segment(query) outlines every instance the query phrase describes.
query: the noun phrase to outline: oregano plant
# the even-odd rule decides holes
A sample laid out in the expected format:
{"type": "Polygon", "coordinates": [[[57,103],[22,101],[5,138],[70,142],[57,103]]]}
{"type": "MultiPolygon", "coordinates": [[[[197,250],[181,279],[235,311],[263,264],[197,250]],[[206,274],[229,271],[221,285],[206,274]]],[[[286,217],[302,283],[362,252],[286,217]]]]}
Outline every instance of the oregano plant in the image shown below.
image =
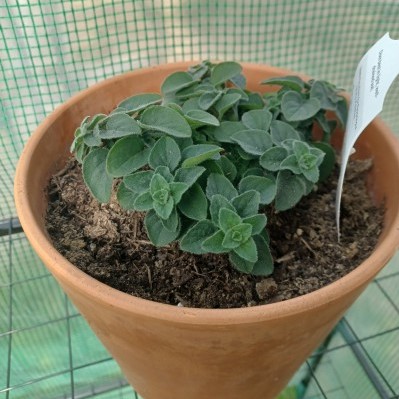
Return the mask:
{"type": "Polygon", "coordinates": [[[337,123],[344,125],[347,117],[346,99],[339,94],[339,89],[330,83],[319,80],[304,81],[296,76],[270,78],[261,83],[280,88],[270,93],[262,94],[249,91],[239,63],[229,61],[216,64],[205,61],[186,70],[175,72],[166,78],[160,89],[161,93],[142,93],[123,100],[109,115],[99,114],[85,118],[76,130],[71,150],[82,167],[83,177],[92,195],[102,204],[108,202],[115,186],[117,199],[123,209],[145,213],[144,222],[148,237],[155,246],[164,246],[178,240],[181,250],[196,254],[227,254],[232,265],[241,272],[267,276],[273,272],[273,260],[270,251],[266,212],[267,206],[273,211],[284,211],[293,207],[319,183],[331,174],[335,161],[335,153],[329,142],[337,123]],[[315,128],[322,134],[315,137],[315,128]]]}

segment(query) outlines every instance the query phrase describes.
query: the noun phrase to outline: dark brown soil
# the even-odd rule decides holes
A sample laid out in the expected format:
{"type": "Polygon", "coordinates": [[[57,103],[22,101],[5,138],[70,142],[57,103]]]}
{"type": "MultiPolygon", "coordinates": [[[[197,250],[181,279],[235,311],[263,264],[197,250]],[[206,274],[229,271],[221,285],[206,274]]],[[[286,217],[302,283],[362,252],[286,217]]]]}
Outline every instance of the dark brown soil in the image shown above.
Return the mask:
{"type": "Polygon", "coordinates": [[[47,228],[57,250],[82,270],[100,281],[129,294],[159,302],[188,307],[217,308],[245,307],[285,300],[311,292],[336,280],[355,268],[372,252],[382,228],[383,210],[373,207],[366,190],[363,175],[370,165],[369,161],[355,162],[350,167],[343,197],[341,243],[337,242],[334,211],[336,176],[306,198],[294,209],[286,212],[269,214],[268,228],[271,238],[273,255],[275,260],[275,273],[268,278],[256,277],[237,272],[229,264],[227,256],[215,255],[194,255],[181,252],[175,244],[162,248],[156,248],[149,242],[143,227],[143,214],[121,210],[114,198],[110,204],[100,205],[91,197],[82,180],[81,168],[72,160],[63,171],[53,178],[49,186],[49,202],[47,218],[47,228]]]}

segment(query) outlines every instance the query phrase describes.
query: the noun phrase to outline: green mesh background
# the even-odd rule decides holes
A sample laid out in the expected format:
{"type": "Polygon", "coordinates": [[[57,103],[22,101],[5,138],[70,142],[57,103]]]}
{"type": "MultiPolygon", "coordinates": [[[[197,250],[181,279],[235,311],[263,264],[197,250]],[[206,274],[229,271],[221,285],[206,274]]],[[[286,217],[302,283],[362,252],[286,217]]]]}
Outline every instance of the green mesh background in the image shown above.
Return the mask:
{"type": "MultiPolygon", "coordinates": [[[[350,91],[356,66],[364,52],[388,30],[393,38],[399,38],[399,2],[395,0],[283,0],[277,1],[221,0],[217,1],[151,0],[120,1],[74,0],[0,0],[0,222],[6,227],[9,219],[15,217],[12,190],[15,167],[25,142],[36,127],[55,107],[80,90],[108,77],[145,66],[184,60],[232,60],[271,64],[329,80],[350,91]]],[[[12,234],[11,227],[0,239],[0,399],[17,398],[135,398],[133,391],[125,383],[117,366],[94,337],[81,317],[71,305],[33,253],[23,234],[12,234]]],[[[285,394],[285,398],[371,399],[399,397],[399,295],[397,291],[399,270],[397,257],[355,305],[341,323],[337,332],[319,354],[314,354],[298,373],[285,394]]],[[[389,93],[382,116],[395,132],[399,132],[398,87],[396,83],[389,93]]]]}

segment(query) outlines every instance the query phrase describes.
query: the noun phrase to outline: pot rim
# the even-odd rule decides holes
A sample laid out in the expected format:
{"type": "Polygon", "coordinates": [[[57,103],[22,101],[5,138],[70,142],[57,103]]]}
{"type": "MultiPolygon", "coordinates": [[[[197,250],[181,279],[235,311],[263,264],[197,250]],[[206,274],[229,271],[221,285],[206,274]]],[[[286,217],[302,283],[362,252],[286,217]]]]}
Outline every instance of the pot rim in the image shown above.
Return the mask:
{"type": "MultiPolygon", "coordinates": [[[[142,68],[106,79],[81,91],[59,106],[39,125],[28,141],[22,153],[16,169],[14,190],[17,212],[22,226],[30,243],[58,281],[74,285],[82,295],[94,297],[98,302],[149,318],[161,318],[175,323],[192,324],[212,324],[217,325],[253,323],[263,320],[277,319],[327,304],[369,281],[393,256],[399,245],[399,212],[387,231],[384,227],[386,236],[377,246],[371,255],[350,273],[330,284],[310,293],[285,301],[245,308],[219,309],[187,308],[155,302],[130,295],[104,284],[80,270],[71,263],[56,250],[44,230],[36,223],[34,212],[30,204],[29,195],[25,188],[32,154],[36,151],[43,135],[59,116],[74,104],[79,103],[89,92],[99,90],[131,76],[139,77],[151,70],[185,69],[189,66],[195,64],[195,60],[142,68]]],[[[399,171],[399,144],[381,119],[377,118],[372,122],[380,131],[382,140],[386,141],[395,153],[396,167],[399,171]]],[[[285,69],[272,67],[265,64],[241,63],[246,73],[253,69],[266,68],[273,73],[281,73],[292,74],[293,72],[285,69]]],[[[307,78],[304,74],[294,74],[307,78]]]]}

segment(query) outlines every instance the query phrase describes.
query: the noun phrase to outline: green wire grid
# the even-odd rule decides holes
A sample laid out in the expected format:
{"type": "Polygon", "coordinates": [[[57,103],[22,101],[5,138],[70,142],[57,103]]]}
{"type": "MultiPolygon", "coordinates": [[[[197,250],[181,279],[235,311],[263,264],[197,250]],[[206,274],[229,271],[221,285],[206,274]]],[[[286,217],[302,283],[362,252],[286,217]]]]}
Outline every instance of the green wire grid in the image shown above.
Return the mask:
{"type": "MultiPolygon", "coordinates": [[[[279,0],[221,0],[217,1],[195,0],[0,0],[0,399],[33,398],[138,398],[122,377],[119,369],[35,255],[18,225],[13,199],[13,180],[16,164],[25,142],[40,122],[60,104],[77,92],[103,79],[128,71],[151,65],[184,60],[232,60],[271,64],[332,81],[350,92],[356,66],[364,52],[388,30],[393,38],[399,38],[399,3],[395,0],[279,0]]],[[[399,295],[396,288],[399,282],[399,260],[397,255],[351,309],[322,347],[311,356],[294,378],[281,398],[371,399],[399,397],[399,295]]],[[[399,114],[397,110],[399,88],[397,81],[388,94],[382,116],[395,132],[399,132],[399,114]]]]}

